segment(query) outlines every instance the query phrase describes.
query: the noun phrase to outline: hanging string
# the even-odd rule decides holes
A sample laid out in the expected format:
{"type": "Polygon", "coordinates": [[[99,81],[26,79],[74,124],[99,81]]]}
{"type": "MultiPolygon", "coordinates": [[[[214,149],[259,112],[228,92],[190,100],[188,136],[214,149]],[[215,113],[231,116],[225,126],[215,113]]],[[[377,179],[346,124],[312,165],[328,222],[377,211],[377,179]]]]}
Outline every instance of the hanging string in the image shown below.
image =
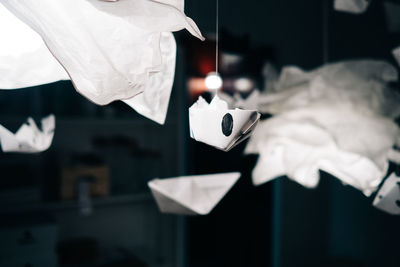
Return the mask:
{"type": "Polygon", "coordinates": [[[215,50],[216,48],[215,54],[216,52],[216,73],[218,73],[218,59],[219,41],[219,0],[216,0],[216,46],[215,50]]]}

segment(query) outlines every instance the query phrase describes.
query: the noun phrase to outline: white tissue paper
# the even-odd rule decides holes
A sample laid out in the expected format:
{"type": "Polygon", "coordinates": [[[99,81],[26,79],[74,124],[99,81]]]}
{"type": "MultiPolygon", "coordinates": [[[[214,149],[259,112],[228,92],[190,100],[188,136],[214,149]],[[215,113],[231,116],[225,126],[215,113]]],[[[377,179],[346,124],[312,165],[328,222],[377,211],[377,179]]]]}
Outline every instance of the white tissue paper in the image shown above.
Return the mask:
{"type": "Polygon", "coordinates": [[[39,129],[32,118],[28,118],[28,122],[20,127],[18,131],[14,134],[10,131],[1,125],[0,126],[0,141],[3,152],[35,153],[41,152],[47,150],[50,146],[52,142],[54,134],[55,126],[55,115],[50,115],[41,120],[41,126],[42,130],[39,129]]]}
{"type": "Polygon", "coordinates": [[[104,105],[116,100],[126,100],[127,104],[134,108],[143,115],[155,120],[160,123],[164,122],[174,75],[174,63],[171,67],[171,62],[175,60],[176,51],[174,38],[170,32],[185,28],[200,39],[204,39],[194,22],[183,14],[184,0],[176,0],[154,1],[149,0],[123,1],[112,2],[93,0],[60,0],[56,1],[48,0],[29,1],[25,0],[0,0],[4,5],[15,15],[35,30],[43,39],[50,51],[66,70],[74,84],[76,90],[96,104],[104,105]],[[145,91],[151,91],[138,98],[142,100],[132,99],[145,91]]]}
{"type": "Polygon", "coordinates": [[[334,0],[334,9],[337,11],[346,12],[355,14],[359,14],[364,13],[367,9],[371,1],[372,0],[334,0]]]}
{"type": "Polygon", "coordinates": [[[394,215],[400,215],[400,178],[393,172],[384,182],[382,186],[378,192],[373,202],[373,206],[381,210],[394,215]]]}
{"type": "Polygon", "coordinates": [[[206,175],[186,176],[164,179],[154,179],[148,183],[154,197],[161,212],[165,213],[169,213],[189,215],[207,215],[216,206],[240,177],[240,173],[233,172],[235,173],[226,173],[206,175]]]}
{"type": "MultiPolygon", "coordinates": [[[[398,65],[400,66],[400,46],[398,47],[393,49],[392,52],[393,55],[398,65]]],[[[400,13],[399,14],[400,16],[400,13]]]]}
{"type": "Polygon", "coordinates": [[[48,50],[40,36],[28,26],[16,17],[2,5],[0,3],[0,32],[1,36],[0,49],[0,89],[13,89],[34,86],[54,82],[60,80],[68,80],[69,78],[66,72],[48,50]]]}
{"type": "Polygon", "coordinates": [[[318,170],[322,170],[339,178],[344,184],[348,184],[362,191],[365,195],[369,195],[376,190],[387,171],[389,154],[398,137],[399,130],[393,119],[400,114],[399,104],[400,96],[386,85],[389,81],[397,81],[397,70],[389,64],[381,61],[360,60],[329,64],[313,71],[307,72],[295,67],[283,68],[280,78],[272,92],[267,91],[260,96],[259,111],[275,115],[270,119],[260,122],[246,148],[246,153],[261,154],[253,173],[253,184],[260,184],[280,176],[285,175],[307,187],[315,187],[319,180],[318,170]]]}
{"type": "Polygon", "coordinates": [[[205,143],[224,151],[228,151],[246,139],[251,135],[259,120],[260,114],[255,110],[228,109],[228,104],[216,95],[209,105],[201,96],[189,109],[190,136],[197,141],[205,143]]]}

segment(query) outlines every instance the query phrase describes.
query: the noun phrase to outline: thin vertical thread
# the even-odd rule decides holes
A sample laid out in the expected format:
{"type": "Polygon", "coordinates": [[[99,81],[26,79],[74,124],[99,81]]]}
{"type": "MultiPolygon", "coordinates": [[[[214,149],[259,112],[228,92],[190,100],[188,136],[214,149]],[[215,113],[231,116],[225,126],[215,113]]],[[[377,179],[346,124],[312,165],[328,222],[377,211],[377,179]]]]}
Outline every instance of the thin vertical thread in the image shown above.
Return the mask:
{"type": "Polygon", "coordinates": [[[216,46],[215,50],[216,48],[215,54],[216,52],[216,73],[218,73],[218,59],[219,41],[219,0],[216,0],[216,46]]]}

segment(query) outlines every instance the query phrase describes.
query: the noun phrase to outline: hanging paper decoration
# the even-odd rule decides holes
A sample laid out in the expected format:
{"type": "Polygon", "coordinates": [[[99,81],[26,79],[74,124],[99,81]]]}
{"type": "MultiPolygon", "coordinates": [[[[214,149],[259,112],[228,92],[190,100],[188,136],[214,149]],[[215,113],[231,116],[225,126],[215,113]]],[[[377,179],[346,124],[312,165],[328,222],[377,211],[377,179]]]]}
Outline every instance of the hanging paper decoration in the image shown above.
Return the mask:
{"type": "Polygon", "coordinates": [[[55,115],[50,115],[41,120],[41,126],[42,130],[39,129],[32,118],[28,118],[28,122],[20,127],[18,131],[14,134],[10,131],[1,125],[0,126],[0,142],[3,152],[33,153],[41,152],[47,150],[50,146],[52,142],[54,134],[55,126],[55,115]]]}
{"type": "Polygon", "coordinates": [[[393,120],[400,114],[399,102],[400,96],[386,84],[397,81],[397,70],[391,65],[383,61],[361,60],[328,64],[312,71],[307,72],[295,67],[287,67],[283,69],[280,78],[275,84],[273,90],[268,90],[260,96],[259,108],[260,112],[273,114],[273,118],[260,122],[246,148],[246,153],[261,154],[253,173],[253,184],[260,184],[280,176],[285,175],[307,187],[315,187],[319,180],[319,169],[328,172],[348,184],[362,191],[368,196],[377,189],[387,171],[389,154],[399,135],[399,129],[393,120]]]}
{"type": "Polygon", "coordinates": [[[35,30],[43,39],[50,51],[66,70],[78,92],[97,104],[104,105],[116,100],[124,100],[143,115],[155,120],[160,123],[164,122],[174,75],[174,64],[176,52],[174,38],[170,32],[185,28],[198,38],[203,39],[200,32],[194,22],[183,13],[184,1],[180,0],[155,1],[143,0],[109,2],[94,0],[59,0],[55,1],[49,0],[28,1],[3,0],[0,2],[15,15],[35,30]],[[132,99],[143,93],[139,100],[132,99]]]}
{"type": "Polygon", "coordinates": [[[34,86],[54,82],[60,80],[68,80],[69,78],[66,72],[48,50],[40,36],[28,26],[16,17],[2,5],[0,3],[0,32],[1,36],[0,49],[0,89],[13,89],[34,86]]]}
{"type": "Polygon", "coordinates": [[[161,212],[168,213],[191,215],[207,215],[216,206],[236,182],[242,174],[234,172],[235,173],[227,173],[179,177],[164,179],[154,179],[148,183],[154,197],[161,212]]]}
{"type": "Polygon", "coordinates": [[[251,135],[259,120],[260,114],[255,110],[229,109],[227,103],[221,99],[216,95],[209,105],[201,96],[189,109],[190,134],[193,139],[207,144],[224,151],[228,151],[246,139],[251,135]]]}

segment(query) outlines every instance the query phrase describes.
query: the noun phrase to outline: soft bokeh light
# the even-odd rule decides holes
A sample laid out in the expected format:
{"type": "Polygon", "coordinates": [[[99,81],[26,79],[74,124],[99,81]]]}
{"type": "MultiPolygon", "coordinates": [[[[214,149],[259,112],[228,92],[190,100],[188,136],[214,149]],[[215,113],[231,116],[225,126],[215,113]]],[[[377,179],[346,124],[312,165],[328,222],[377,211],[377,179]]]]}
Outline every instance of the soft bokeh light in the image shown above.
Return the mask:
{"type": "Polygon", "coordinates": [[[235,89],[240,92],[247,92],[251,91],[254,87],[255,85],[253,81],[253,80],[250,79],[245,77],[243,77],[235,80],[234,85],[235,89]]]}
{"type": "Polygon", "coordinates": [[[222,87],[223,82],[222,79],[219,74],[215,72],[212,72],[208,74],[205,79],[205,84],[208,89],[213,90],[217,90],[222,87]]]}

